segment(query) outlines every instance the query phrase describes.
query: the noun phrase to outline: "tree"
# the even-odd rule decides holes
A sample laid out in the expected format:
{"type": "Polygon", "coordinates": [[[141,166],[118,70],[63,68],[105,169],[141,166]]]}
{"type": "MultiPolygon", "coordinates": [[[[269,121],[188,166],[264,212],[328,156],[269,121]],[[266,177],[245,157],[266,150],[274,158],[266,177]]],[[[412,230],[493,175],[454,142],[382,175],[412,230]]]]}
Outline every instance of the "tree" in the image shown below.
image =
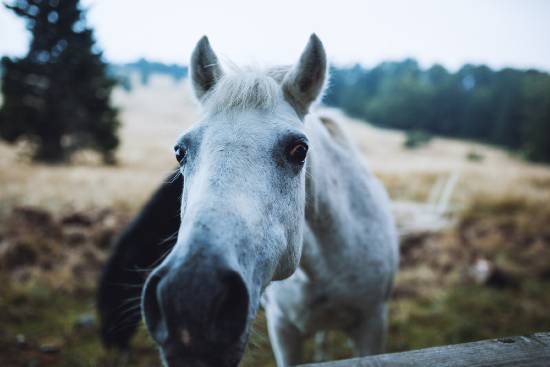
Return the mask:
{"type": "Polygon", "coordinates": [[[85,148],[91,148],[102,154],[104,161],[109,163],[114,161],[114,152],[119,142],[117,135],[119,124],[116,110],[110,103],[110,94],[116,83],[107,73],[107,66],[102,60],[102,53],[96,48],[92,30],[86,26],[83,12],[80,8],[78,0],[15,0],[4,5],[26,20],[32,38],[28,54],[20,59],[2,58],[3,73],[2,80],[3,105],[0,110],[0,137],[9,142],[25,139],[35,145],[34,158],[41,161],[57,162],[65,160],[75,151],[85,148]]]}
{"type": "Polygon", "coordinates": [[[535,161],[550,162],[550,77],[549,73],[532,70],[526,71],[508,68],[495,71],[484,65],[465,65],[455,72],[449,72],[439,64],[422,70],[416,61],[408,59],[400,62],[384,62],[371,69],[365,69],[359,65],[349,68],[331,68],[331,82],[325,98],[325,103],[340,108],[352,116],[366,119],[379,126],[408,130],[413,140],[417,138],[418,132],[476,140],[501,146],[521,153],[527,158],[535,161]]]}
{"type": "Polygon", "coordinates": [[[524,81],[524,96],[522,128],[523,128],[524,142],[523,150],[528,158],[535,161],[550,162],[550,76],[534,71],[529,71],[527,77],[524,81]]]}

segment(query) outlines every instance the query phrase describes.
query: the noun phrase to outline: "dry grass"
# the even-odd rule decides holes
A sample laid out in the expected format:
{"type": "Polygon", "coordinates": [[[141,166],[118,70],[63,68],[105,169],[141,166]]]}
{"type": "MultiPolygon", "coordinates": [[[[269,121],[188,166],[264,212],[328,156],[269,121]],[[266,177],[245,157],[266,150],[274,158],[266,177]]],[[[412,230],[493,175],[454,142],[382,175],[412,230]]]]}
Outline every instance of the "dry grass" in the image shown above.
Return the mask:
{"type": "MultiPolygon", "coordinates": [[[[185,83],[176,84],[170,79],[158,77],[151,80],[151,87],[138,86],[129,94],[121,90],[115,92],[114,101],[120,107],[123,125],[121,133],[122,143],[118,153],[119,165],[114,167],[103,166],[89,153],[80,154],[71,165],[54,166],[29,163],[21,154],[21,150],[0,143],[0,213],[16,205],[37,206],[54,210],[70,208],[81,209],[119,205],[133,209],[137,208],[175,165],[171,147],[180,133],[197,118],[197,109],[185,83]]],[[[537,183],[528,186],[530,190],[545,189],[550,185],[550,171],[547,167],[528,164],[513,157],[503,151],[476,144],[436,138],[426,146],[412,151],[402,148],[404,136],[401,132],[379,129],[346,117],[333,110],[325,112],[347,121],[347,128],[369,160],[369,164],[387,183],[394,197],[400,199],[423,199],[429,195],[429,191],[438,176],[457,171],[461,173],[461,179],[457,189],[455,199],[462,203],[477,192],[506,192],[528,181],[537,183]],[[480,162],[472,162],[466,158],[473,149],[485,158],[480,162]]]]}
{"type": "Polygon", "coordinates": [[[152,79],[154,88],[137,87],[130,95],[118,89],[114,96],[115,103],[120,106],[123,125],[121,133],[122,143],[117,155],[119,164],[113,167],[100,165],[91,153],[84,153],[77,157],[72,164],[56,166],[29,163],[21,154],[20,150],[0,143],[0,210],[5,210],[17,205],[38,206],[56,211],[69,208],[80,209],[121,205],[135,210],[176,164],[171,148],[179,134],[194,121],[196,110],[184,84],[175,84],[170,80],[162,78],[152,79]]]}

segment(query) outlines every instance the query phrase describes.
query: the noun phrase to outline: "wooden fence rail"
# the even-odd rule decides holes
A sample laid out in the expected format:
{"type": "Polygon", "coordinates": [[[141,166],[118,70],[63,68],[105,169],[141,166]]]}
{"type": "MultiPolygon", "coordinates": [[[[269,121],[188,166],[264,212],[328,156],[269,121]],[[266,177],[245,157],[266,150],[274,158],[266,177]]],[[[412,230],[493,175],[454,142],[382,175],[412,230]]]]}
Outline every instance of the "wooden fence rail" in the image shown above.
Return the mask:
{"type": "Polygon", "coordinates": [[[411,367],[485,367],[491,366],[506,367],[550,367],[550,332],[546,332],[524,336],[510,337],[453,345],[422,349],[410,351],[337,361],[303,365],[302,367],[411,367]]]}

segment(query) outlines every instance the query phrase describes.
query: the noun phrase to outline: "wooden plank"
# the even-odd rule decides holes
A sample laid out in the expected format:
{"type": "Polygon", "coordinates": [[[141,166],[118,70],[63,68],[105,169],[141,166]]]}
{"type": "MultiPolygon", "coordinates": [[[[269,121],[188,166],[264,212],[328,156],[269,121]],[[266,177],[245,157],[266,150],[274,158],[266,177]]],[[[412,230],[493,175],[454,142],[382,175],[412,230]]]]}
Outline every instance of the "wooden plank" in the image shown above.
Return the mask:
{"type": "Polygon", "coordinates": [[[550,367],[550,333],[546,332],[525,336],[509,337],[462,344],[452,345],[381,355],[330,362],[303,365],[303,367],[411,367],[494,367],[550,367]]]}

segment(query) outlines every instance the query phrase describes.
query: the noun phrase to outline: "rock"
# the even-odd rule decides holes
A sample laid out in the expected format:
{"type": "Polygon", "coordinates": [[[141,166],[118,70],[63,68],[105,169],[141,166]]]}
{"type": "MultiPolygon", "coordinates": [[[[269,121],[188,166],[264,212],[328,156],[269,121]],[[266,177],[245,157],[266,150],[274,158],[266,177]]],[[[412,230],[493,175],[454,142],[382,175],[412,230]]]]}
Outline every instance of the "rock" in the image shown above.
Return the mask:
{"type": "Polygon", "coordinates": [[[506,288],[516,288],[519,286],[519,282],[515,279],[513,275],[496,266],[495,264],[484,258],[478,258],[469,270],[470,275],[476,284],[483,285],[499,289],[506,288]]]}
{"type": "Polygon", "coordinates": [[[470,269],[470,273],[473,279],[476,284],[485,284],[489,278],[494,268],[494,267],[487,259],[483,258],[478,258],[470,269]]]}

